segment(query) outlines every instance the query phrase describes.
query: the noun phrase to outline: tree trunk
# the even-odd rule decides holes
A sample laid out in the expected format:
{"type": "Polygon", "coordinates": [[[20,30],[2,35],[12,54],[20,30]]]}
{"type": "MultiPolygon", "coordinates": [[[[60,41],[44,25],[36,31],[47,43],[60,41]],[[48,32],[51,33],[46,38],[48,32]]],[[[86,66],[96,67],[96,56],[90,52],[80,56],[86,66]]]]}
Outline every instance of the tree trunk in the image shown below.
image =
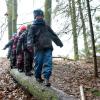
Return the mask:
{"type": "Polygon", "coordinates": [[[53,87],[47,87],[49,88],[46,87],[42,84],[40,84],[37,82],[36,81],[34,77],[35,76],[29,77],[24,75],[26,74],[18,72],[18,70],[16,69],[11,69],[10,73],[16,81],[20,84],[26,89],[35,97],[39,100],[77,100],[75,97],[71,96],[70,96],[66,94],[60,90],[57,89],[53,87]]]}
{"type": "Polygon", "coordinates": [[[48,24],[51,25],[51,15],[52,7],[51,9],[52,1],[53,0],[45,0],[45,16],[44,16],[48,24]]]}
{"type": "Polygon", "coordinates": [[[93,49],[93,54],[94,68],[94,76],[97,77],[98,77],[98,73],[97,62],[96,53],[95,44],[94,35],[93,26],[92,22],[91,15],[90,7],[89,0],[87,0],[87,4],[88,12],[89,21],[91,34],[92,45],[93,49]]]}
{"type": "Polygon", "coordinates": [[[12,33],[16,33],[17,31],[17,0],[12,0],[12,33]]]}
{"type": "Polygon", "coordinates": [[[80,17],[82,22],[83,32],[84,44],[86,57],[88,59],[90,55],[89,49],[88,45],[86,32],[86,28],[84,20],[83,13],[81,5],[81,0],[78,0],[79,7],[80,17]]]}
{"type": "Polygon", "coordinates": [[[8,0],[7,2],[6,0],[7,8],[8,20],[8,34],[9,40],[11,38],[12,34],[12,0],[8,0]]]}
{"type": "Polygon", "coordinates": [[[75,1],[73,0],[69,0],[69,7],[71,16],[72,30],[73,37],[74,51],[74,59],[77,60],[79,59],[78,49],[77,36],[77,31],[76,27],[77,25],[76,18],[76,14],[75,5],[75,1]],[[71,2],[72,2],[72,3],[71,4],[71,2]]]}

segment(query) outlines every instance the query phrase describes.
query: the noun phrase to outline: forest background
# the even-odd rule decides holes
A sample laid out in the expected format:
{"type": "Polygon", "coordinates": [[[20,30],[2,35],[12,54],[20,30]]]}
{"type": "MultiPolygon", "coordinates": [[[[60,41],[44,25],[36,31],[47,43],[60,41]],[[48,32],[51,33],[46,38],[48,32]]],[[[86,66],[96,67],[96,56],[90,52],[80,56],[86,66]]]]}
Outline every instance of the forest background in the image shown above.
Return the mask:
{"type": "MultiPolygon", "coordinates": [[[[51,15],[52,15],[51,21],[51,25],[54,31],[58,34],[60,38],[63,42],[64,43],[64,47],[62,48],[57,47],[53,42],[54,47],[53,56],[63,56],[69,58],[75,58],[75,50],[73,40],[73,27],[71,19],[71,11],[69,7],[70,0],[66,1],[67,0],[53,0],[52,3],[52,11],[51,15]]],[[[88,46],[88,53],[90,57],[91,55],[91,42],[90,31],[89,27],[87,11],[86,4],[86,0],[75,0],[75,4],[76,24],[77,42],[78,46],[78,54],[80,58],[86,57],[86,55],[84,43],[83,27],[82,25],[80,12],[79,7],[79,2],[77,1],[81,1],[81,6],[83,11],[83,15],[86,29],[86,33],[88,46]]],[[[42,0],[18,0],[18,7],[17,11],[18,15],[17,20],[17,29],[24,23],[29,24],[27,23],[31,23],[34,19],[33,18],[33,10],[35,9],[42,8],[40,9],[44,10],[44,0],[40,1],[42,0]]],[[[0,56],[6,56],[7,54],[7,50],[5,51],[1,49],[5,46],[4,45],[8,42],[8,35],[7,22],[7,18],[5,15],[6,11],[7,13],[7,8],[5,0],[1,0],[0,3],[1,4],[0,9],[0,34],[0,56]]],[[[100,23],[100,4],[99,0],[91,0],[90,2],[91,8],[91,12],[93,24],[95,36],[96,45],[97,49],[97,53],[99,56],[100,50],[100,38],[99,40],[100,34],[100,23]]]]}

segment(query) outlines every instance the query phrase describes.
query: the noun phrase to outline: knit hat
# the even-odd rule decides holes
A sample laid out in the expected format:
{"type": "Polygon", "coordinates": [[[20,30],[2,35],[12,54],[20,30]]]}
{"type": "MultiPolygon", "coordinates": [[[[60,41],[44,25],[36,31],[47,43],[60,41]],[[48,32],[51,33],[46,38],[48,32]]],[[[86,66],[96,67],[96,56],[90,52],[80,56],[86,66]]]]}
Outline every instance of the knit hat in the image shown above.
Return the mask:
{"type": "Polygon", "coordinates": [[[35,10],[33,11],[34,17],[35,18],[38,16],[44,16],[43,11],[40,9],[35,10]]]}
{"type": "Polygon", "coordinates": [[[20,28],[20,31],[23,31],[27,29],[28,28],[24,25],[23,24],[20,28]]]}

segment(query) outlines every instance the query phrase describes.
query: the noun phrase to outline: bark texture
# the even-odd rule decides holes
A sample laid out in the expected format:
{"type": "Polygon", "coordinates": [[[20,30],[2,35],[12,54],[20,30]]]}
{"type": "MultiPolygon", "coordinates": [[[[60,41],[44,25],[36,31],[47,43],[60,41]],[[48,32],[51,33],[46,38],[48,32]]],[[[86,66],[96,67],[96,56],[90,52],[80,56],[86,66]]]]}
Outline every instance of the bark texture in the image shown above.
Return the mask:
{"type": "Polygon", "coordinates": [[[60,90],[57,89],[53,87],[52,86],[48,88],[46,87],[42,84],[40,84],[37,82],[36,81],[34,78],[34,76],[30,77],[26,76],[25,75],[24,73],[20,73],[15,69],[11,69],[10,73],[13,77],[16,81],[17,79],[17,82],[26,88],[34,97],[38,98],[38,100],[74,100],[76,99],[72,96],[70,96],[66,94],[60,90]]]}

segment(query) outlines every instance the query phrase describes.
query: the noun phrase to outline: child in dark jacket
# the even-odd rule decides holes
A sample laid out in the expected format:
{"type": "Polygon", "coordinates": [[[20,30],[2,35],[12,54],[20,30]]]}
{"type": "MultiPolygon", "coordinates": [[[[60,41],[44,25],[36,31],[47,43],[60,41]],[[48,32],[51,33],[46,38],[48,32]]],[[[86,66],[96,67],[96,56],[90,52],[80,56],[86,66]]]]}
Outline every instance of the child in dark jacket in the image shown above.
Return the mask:
{"type": "Polygon", "coordinates": [[[61,41],[51,28],[50,26],[45,23],[44,18],[43,20],[44,15],[42,10],[38,9],[39,10],[34,10],[34,17],[35,19],[32,26],[31,27],[28,33],[27,40],[27,46],[29,51],[31,52],[33,47],[35,48],[34,55],[34,62],[35,64],[34,69],[35,73],[35,77],[38,82],[43,82],[44,80],[45,86],[50,86],[51,84],[49,80],[50,80],[50,77],[52,73],[52,52],[53,50],[52,41],[54,41],[56,45],[62,47],[63,45],[61,41]],[[43,73],[44,79],[43,81],[42,75],[43,73]]]}
{"type": "Polygon", "coordinates": [[[25,75],[27,76],[31,76],[32,74],[31,70],[32,70],[33,59],[33,55],[31,51],[30,53],[27,49],[27,37],[28,31],[31,25],[28,25],[27,28],[27,30],[22,33],[19,38],[17,45],[17,54],[18,54],[23,51],[24,55],[24,67],[25,75]]]}
{"type": "Polygon", "coordinates": [[[16,68],[16,47],[18,39],[17,33],[14,33],[12,37],[9,41],[5,46],[3,49],[5,50],[5,49],[9,48],[7,58],[10,59],[10,65],[11,69],[14,68],[16,68]]]}
{"type": "Polygon", "coordinates": [[[17,53],[17,65],[16,65],[18,69],[19,72],[23,72],[24,70],[24,52],[22,48],[18,48],[18,42],[19,44],[21,34],[26,31],[27,27],[24,25],[23,24],[20,28],[18,41],[17,46],[16,55],[17,53]]]}

